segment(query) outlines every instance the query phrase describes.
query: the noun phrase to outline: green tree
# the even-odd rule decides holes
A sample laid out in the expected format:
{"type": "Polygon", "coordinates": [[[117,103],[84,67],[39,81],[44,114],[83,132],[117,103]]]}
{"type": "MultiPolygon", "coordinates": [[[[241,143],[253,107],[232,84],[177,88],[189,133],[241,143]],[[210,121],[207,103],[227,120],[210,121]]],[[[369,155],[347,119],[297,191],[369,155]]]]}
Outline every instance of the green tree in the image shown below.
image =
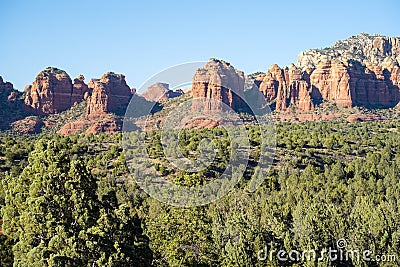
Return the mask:
{"type": "Polygon", "coordinates": [[[38,142],[30,156],[28,165],[19,176],[8,175],[6,185],[5,205],[2,210],[4,222],[3,227],[5,234],[17,241],[13,247],[15,266],[128,266],[135,258],[130,256],[135,253],[135,235],[138,231],[129,232],[131,223],[128,219],[124,207],[117,207],[114,212],[108,207],[102,207],[109,202],[99,202],[97,194],[97,185],[96,180],[84,165],[82,159],[71,153],[69,142],[47,141],[43,140],[38,142]],[[112,236],[114,242],[110,245],[108,233],[119,232],[118,236],[112,236]],[[111,221],[104,230],[100,230],[104,221],[111,221]],[[117,262],[113,262],[118,256],[123,257],[117,262]],[[110,220],[103,219],[109,216],[110,220]],[[105,265],[104,259],[108,259],[105,265]]]}

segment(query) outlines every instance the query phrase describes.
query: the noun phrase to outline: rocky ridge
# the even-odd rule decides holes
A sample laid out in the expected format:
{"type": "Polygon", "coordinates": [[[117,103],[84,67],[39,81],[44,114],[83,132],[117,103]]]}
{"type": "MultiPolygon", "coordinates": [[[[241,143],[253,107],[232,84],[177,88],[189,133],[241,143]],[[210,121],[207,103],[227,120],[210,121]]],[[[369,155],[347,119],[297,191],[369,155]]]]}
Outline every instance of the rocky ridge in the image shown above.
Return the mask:
{"type": "MultiPolygon", "coordinates": [[[[185,93],[185,99],[190,96],[200,101],[194,101],[192,108],[200,108],[206,112],[212,112],[223,107],[209,104],[214,100],[224,103],[230,109],[241,112],[246,110],[247,106],[243,100],[248,96],[249,77],[253,80],[264,97],[273,109],[278,120],[291,120],[294,116],[299,120],[324,120],[343,118],[342,114],[348,113],[350,121],[358,121],[377,120],[385,116],[364,113],[363,109],[355,114],[342,110],[357,107],[372,109],[399,107],[400,96],[400,38],[375,35],[361,34],[336,42],[331,48],[307,50],[299,54],[297,63],[282,68],[274,64],[264,73],[259,73],[245,77],[243,72],[236,69],[228,62],[212,58],[205,65],[194,73],[191,91],[185,93]],[[323,113],[327,105],[336,105],[339,109],[333,113],[323,113]]],[[[135,90],[127,85],[124,75],[108,72],[99,79],[91,79],[87,85],[82,74],[72,80],[65,71],[55,68],[49,67],[39,73],[31,85],[26,86],[23,93],[14,89],[11,83],[5,82],[0,76],[0,112],[1,116],[0,129],[13,129],[18,132],[27,133],[34,133],[57,126],[57,131],[61,134],[112,132],[120,131],[122,123],[121,118],[135,90]]],[[[183,92],[179,90],[171,91],[168,84],[156,83],[148,88],[147,92],[138,97],[144,101],[157,101],[168,102],[170,98],[182,96],[183,92]]],[[[166,107],[178,104],[181,98],[169,103],[161,103],[155,113],[156,122],[162,122],[163,111],[166,107]]]]}
{"type": "Polygon", "coordinates": [[[321,61],[336,60],[341,62],[345,62],[351,60],[360,62],[366,64],[368,62],[378,66],[387,65],[400,65],[400,37],[390,37],[379,35],[373,35],[362,33],[336,42],[333,46],[322,49],[313,49],[307,50],[299,54],[297,60],[297,65],[303,70],[310,68],[315,68],[321,61]]]}

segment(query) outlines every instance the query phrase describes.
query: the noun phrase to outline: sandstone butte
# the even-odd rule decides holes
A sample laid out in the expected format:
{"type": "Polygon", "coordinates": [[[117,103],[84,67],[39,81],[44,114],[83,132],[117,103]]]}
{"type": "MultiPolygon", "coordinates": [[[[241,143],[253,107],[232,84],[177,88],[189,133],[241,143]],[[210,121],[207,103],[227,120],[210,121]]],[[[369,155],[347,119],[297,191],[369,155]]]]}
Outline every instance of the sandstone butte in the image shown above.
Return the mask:
{"type": "Polygon", "coordinates": [[[130,88],[127,84],[125,80],[125,76],[121,74],[116,74],[112,72],[108,72],[99,79],[92,79],[88,85],[92,92],[90,96],[88,96],[86,115],[89,118],[105,116],[109,113],[116,113],[120,115],[123,115],[126,108],[129,103],[132,93],[130,88]]]}
{"type": "Polygon", "coordinates": [[[225,107],[238,111],[246,108],[243,101],[244,97],[244,86],[245,80],[244,73],[235,69],[235,68],[225,61],[212,58],[206,63],[204,67],[197,70],[194,75],[191,88],[193,97],[195,100],[193,103],[192,108],[198,110],[202,109],[206,111],[210,111],[224,109],[224,106],[219,105],[209,101],[215,100],[226,105],[225,107]]]}
{"type": "Polygon", "coordinates": [[[49,67],[39,73],[32,85],[28,85],[25,89],[26,94],[25,103],[27,107],[37,114],[52,114],[61,112],[71,107],[71,103],[73,95],[73,87],[71,79],[65,71],[55,68],[49,67]]]}

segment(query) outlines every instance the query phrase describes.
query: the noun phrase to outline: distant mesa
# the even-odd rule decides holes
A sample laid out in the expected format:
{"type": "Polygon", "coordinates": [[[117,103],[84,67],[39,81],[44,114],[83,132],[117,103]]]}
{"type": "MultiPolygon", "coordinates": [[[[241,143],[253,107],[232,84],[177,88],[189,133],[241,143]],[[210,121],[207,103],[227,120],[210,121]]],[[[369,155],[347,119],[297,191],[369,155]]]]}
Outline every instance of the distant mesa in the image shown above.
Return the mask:
{"type": "Polygon", "coordinates": [[[158,82],[148,87],[147,91],[140,96],[144,97],[147,101],[152,101],[154,102],[159,101],[163,101],[168,99],[177,97],[182,96],[184,92],[180,89],[178,89],[174,91],[169,89],[169,84],[165,83],[158,82]]]}

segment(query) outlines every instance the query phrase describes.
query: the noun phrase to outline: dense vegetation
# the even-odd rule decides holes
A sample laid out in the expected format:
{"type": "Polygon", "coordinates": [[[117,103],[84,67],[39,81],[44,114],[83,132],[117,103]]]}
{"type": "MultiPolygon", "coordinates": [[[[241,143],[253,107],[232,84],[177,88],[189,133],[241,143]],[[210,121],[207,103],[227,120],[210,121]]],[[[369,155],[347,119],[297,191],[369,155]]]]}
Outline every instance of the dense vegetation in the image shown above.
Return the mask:
{"type": "MultiPolygon", "coordinates": [[[[249,193],[246,186],[253,170],[249,169],[244,178],[228,195],[209,205],[191,208],[181,208],[165,205],[150,197],[137,187],[127,169],[121,143],[121,135],[93,135],[65,137],[55,136],[3,136],[0,140],[0,199],[3,235],[0,236],[0,266],[61,266],[302,266],[395,266],[400,264],[400,178],[400,158],[399,121],[361,123],[310,122],[296,124],[282,123],[277,126],[277,149],[273,167],[262,185],[253,193],[249,193]],[[308,261],[294,260],[280,261],[277,257],[262,261],[256,258],[258,253],[263,248],[290,251],[314,250],[319,253],[326,248],[337,248],[337,240],[343,238],[347,241],[347,249],[362,251],[369,250],[375,255],[396,255],[396,262],[368,262],[354,258],[344,261],[308,261]]],[[[157,131],[148,134],[148,152],[155,161],[158,172],[177,183],[186,186],[207,182],[208,178],[216,177],[226,163],[226,151],[230,144],[224,131],[218,128],[209,130],[189,130],[180,135],[184,155],[193,156],[201,137],[212,137],[218,139],[217,158],[212,169],[205,170],[200,176],[177,172],[163,159],[157,131]]],[[[259,145],[259,129],[250,126],[252,151],[257,151],[259,145]]]]}

